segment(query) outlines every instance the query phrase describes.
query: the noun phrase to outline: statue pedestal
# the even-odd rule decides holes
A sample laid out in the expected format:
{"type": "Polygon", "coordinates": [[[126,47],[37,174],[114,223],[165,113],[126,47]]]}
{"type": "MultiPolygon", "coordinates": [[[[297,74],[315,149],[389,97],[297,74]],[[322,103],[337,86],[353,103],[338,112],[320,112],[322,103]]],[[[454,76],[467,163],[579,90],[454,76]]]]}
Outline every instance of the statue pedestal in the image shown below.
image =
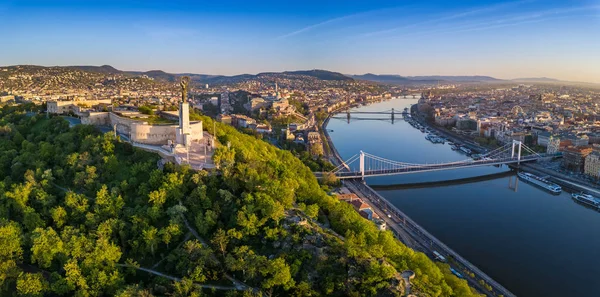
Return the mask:
{"type": "Polygon", "coordinates": [[[189,132],[185,132],[184,129],[180,128],[177,128],[176,133],[176,145],[179,145],[187,147],[189,146],[191,138],[191,134],[189,132]]]}

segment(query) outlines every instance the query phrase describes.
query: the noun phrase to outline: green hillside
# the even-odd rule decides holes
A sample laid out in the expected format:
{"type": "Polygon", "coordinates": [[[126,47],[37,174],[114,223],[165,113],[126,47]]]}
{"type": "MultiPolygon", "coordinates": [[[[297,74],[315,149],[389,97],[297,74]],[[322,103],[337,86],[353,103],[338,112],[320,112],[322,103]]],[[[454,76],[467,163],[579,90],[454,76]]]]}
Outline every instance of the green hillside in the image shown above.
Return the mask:
{"type": "MultiPolygon", "coordinates": [[[[289,152],[281,150],[225,125],[217,124],[218,139],[221,144],[214,157],[219,170],[212,173],[167,164],[163,169],[157,169],[158,155],[138,150],[90,126],[83,125],[72,128],[60,117],[46,119],[44,115],[29,117],[23,112],[33,107],[3,107],[0,113],[0,256],[0,296],[348,296],[400,296],[403,288],[398,272],[408,269],[416,271],[413,290],[419,296],[475,296],[465,282],[451,275],[445,266],[435,264],[424,255],[410,250],[394,238],[391,232],[378,231],[375,225],[359,216],[351,206],[327,195],[321,188],[309,169],[289,152]]],[[[212,127],[212,120],[204,118],[206,127],[212,127]]]]}

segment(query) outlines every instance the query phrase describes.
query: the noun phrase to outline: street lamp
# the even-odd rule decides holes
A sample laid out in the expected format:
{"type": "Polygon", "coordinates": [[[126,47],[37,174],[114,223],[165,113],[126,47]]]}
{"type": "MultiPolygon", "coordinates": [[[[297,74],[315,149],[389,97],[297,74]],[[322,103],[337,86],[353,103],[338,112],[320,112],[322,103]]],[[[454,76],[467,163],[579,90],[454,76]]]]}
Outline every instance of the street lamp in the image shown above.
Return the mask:
{"type": "Polygon", "coordinates": [[[192,135],[188,132],[187,132],[185,133],[184,134],[184,138],[186,150],[186,158],[188,165],[192,165],[190,164],[189,153],[189,149],[190,145],[189,140],[189,136],[192,135]]]}
{"type": "Polygon", "coordinates": [[[214,150],[216,138],[216,123],[217,122],[213,121],[213,138],[212,147],[214,150]]]}

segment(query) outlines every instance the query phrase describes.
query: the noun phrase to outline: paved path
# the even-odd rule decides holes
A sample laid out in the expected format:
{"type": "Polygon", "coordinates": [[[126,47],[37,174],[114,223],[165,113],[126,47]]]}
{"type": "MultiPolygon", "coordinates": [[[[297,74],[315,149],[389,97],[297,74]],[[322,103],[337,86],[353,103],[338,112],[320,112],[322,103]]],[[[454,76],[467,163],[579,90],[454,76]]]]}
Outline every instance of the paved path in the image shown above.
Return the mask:
{"type": "MultiPolygon", "coordinates": [[[[225,272],[223,272],[225,277],[233,283],[237,289],[238,290],[247,290],[249,289],[257,293],[261,291],[259,289],[253,288],[238,280],[234,278],[225,272]]],[[[182,219],[183,219],[184,223],[193,236],[204,245],[208,247],[209,246],[205,240],[201,237],[199,235],[189,224],[189,223],[185,217],[185,216],[181,215],[182,219]]],[[[211,254],[211,259],[213,259],[216,263],[220,263],[220,262],[217,257],[213,254],[211,254]]]]}
{"type": "MultiPolygon", "coordinates": [[[[152,274],[166,278],[170,280],[179,282],[182,279],[169,275],[165,274],[161,272],[151,269],[141,267],[137,267],[129,265],[121,264],[115,264],[118,266],[128,268],[132,268],[152,274]]],[[[204,284],[194,283],[194,285],[204,288],[220,290],[244,290],[237,287],[224,286],[218,285],[214,285],[204,284]]]]}

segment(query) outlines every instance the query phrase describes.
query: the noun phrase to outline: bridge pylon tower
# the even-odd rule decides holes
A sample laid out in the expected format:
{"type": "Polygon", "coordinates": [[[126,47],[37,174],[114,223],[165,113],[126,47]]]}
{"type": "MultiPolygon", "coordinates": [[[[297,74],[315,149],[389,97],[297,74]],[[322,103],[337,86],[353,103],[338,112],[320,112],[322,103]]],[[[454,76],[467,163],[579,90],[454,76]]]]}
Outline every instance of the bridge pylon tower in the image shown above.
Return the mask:
{"type": "Polygon", "coordinates": [[[517,161],[518,159],[517,165],[520,165],[521,155],[522,146],[522,142],[520,141],[513,140],[511,158],[514,158],[515,156],[515,150],[517,147],[517,161]]]}
{"type": "Polygon", "coordinates": [[[359,157],[359,168],[361,175],[361,177],[364,181],[365,172],[365,168],[364,170],[365,164],[365,154],[361,149],[359,157]]]}

